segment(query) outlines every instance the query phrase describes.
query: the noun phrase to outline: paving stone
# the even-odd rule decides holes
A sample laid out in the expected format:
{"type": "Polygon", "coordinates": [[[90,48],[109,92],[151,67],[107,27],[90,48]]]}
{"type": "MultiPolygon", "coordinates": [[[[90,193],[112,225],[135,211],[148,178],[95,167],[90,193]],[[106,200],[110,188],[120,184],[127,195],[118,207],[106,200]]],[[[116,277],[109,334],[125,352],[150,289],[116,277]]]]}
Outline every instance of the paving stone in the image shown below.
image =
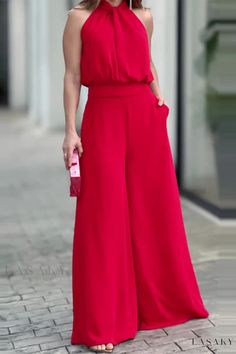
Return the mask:
{"type": "Polygon", "coordinates": [[[13,317],[20,313],[24,313],[26,310],[24,306],[20,306],[20,305],[18,306],[7,306],[1,307],[0,305],[0,310],[1,318],[7,321],[8,320],[10,320],[16,317],[13,317]],[[11,317],[12,315],[12,318],[11,317]]]}
{"type": "Polygon", "coordinates": [[[68,351],[64,348],[59,348],[57,349],[47,350],[38,352],[35,354],[68,354],[68,351]]]}
{"type": "Polygon", "coordinates": [[[15,349],[15,352],[13,353],[21,354],[19,353],[26,354],[30,354],[35,353],[39,351],[40,351],[40,349],[39,345],[32,345],[34,346],[24,347],[19,349],[15,349]]]}
{"type": "Polygon", "coordinates": [[[10,342],[9,341],[13,342],[17,340],[26,339],[31,338],[35,336],[33,330],[28,330],[26,331],[14,334],[9,334],[6,336],[2,336],[1,338],[1,342],[6,343],[10,342]]]}
{"type": "Polygon", "coordinates": [[[72,335],[71,331],[72,330],[68,331],[62,332],[60,334],[63,340],[64,339],[70,339],[71,337],[71,333],[72,335]]]}
{"type": "Polygon", "coordinates": [[[58,299],[63,299],[65,298],[63,294],[56,294],[54,295],[44,295],[45,302],[46,301],[52,301],[58,299]]]}
{"type": "Polygon", "coordinates": [[[236,327],[236,317],[229,317],[225,318],[221,318],[213,319],[213,321],[212,321],[216,327],[221,326],[232,326],[236,327]]]}
{"type": "Polygon", "coordinates": [[[21,295],[32,294],[35,292],[35,289],[31,287],[27,288],[21,288],[21,287],[17,289],[17,293],[18,291],[21,295]]]}
{"type": "Polygon", "coordinates": [[[44,319],[40,322],[38,322],[31,324],[33,323],[29,323],[25,325],[20,325],[14,326],[9,328],[10,333],[14,334],[15,333],[25,332],[26,330],[31,329],[37,331],[37,330],[49,327],[53,327],[55,322],[47,320],[46,322],[44,319]]]}
{"type": "Polygon", "coordinates": [[[40,344],[41,350],[56,349],[61,347],[65,347],[66,345],[70,345],[70,341],[67,339],[62,340],[62,339],[54,342],[53,342],[42,344],[40,344]]]}
{"type": "Polygon", "coordinates": [[[43,299],[38,303],[34,304],[26,305],[26,309],[30,311],[30,310],[34,310],[42,308],[49,307],[50,309],[51,313],[52,312],[51,310],[53,307],[57,307],[59,305],[64,305],[68,304],[68,302],[66,298],[61,298],[56,300],[55,299],[52,301],[46,301],[43,299]]]}
{"type": "Polygon", "coordinates": [[[21,297],[18,295],[14,295],[16,296],[6,296],[2,297],[1,295],[0,300],[0,304],[8,304],[8,307],[12,302],[21,300],[21,297]]]}
{"type": "Polygon", "coordinates": [[[1,321],[0,324],[0,328],[6,328],[18,325],[22,325],[27,324],[29,323],[29,319],[27,318],[22,319],[9,321],[1,321]]]}
{"type": "Polygon", "coordinates": [[[39,298],[44,297],[45,300],[46,298],[46,301],[51,299],[62,298],[63,296],[62,292],[58,289],[52,290],[46,289],[39,291],[39,290],[32,294],[28,294],[22,295],[23,300],[31,299],[41,297],[39,298]]]}
{"type": "Polygon", "coordinates": [[[17,293],[10,287],[6,288],[8,289],[1,288],[1,298],[8,297],[10,297],[18,295],[18,293],[17,293]]]}
{"type": "Polygon", "coordinates": [[[187,330],[183,331],[175,333],[161,337],[155,336],[154,334],[150,336],[147,335],[146,338],[144,336],[145,342],[147,342],[149,346],[154,347],[160,345],[168,344],[171,343],[176,342],[174,343],[179,343],[180,341],[191,340],[194,338],[197,338],[197,335],[195,334],[190,330],[187,330]]]}
{"type": "Polygon", "coordinates": [[[60,340],[60,336],[57,334],[53,334],[55,335],[47,336],[35,337],[27,339],[22,340],[18,340],[14,342],[14,345],[16,349],[19,348],[33,345],[37,344],[41,344],[40,345],[45,343],[52,342],[59,340],[60,340]]]}
{"type": "Polygon", "coordinates": [[[69,304],[65,305],[61,305],[57,306],[49,307],[49,311],[52,313],[60,312],[63,311],[72,310],[73,306],[72,308],[72,304],[69,304]]]}
{"type": "Polygon", "coordinates": [[[236,326],[217,326],[219,327],[206,328],[198,329],[194,329],[193,331],[197,336],[204,337],[222,337],[224,336],[231,337],[236,335],[236,326]]]}
{"type": "Polygon", "coordinates": [[[59,318],[58,318],[53,321],[56,323],[56,325],[65,324],[72,323],[73,317],[71,316],[67,316],[59,318]]]}
{"type": "Polygon", "coordinates": [[[136,339],[140,340],[143,339],[147,339],[151,337],[152,339],[157,338],[163,337],[167,337],[167,336],[166,332],[162,329],[154,329],[152,330],[139,330],[136,335],[136,339]]]}
{"type": "Polygon", "coordinates": [[[30,317],[31,322],[34,323],[42,321],[42,319],[44,320],[48,320],[52,319],[55,320],[56,324],[59,324],[68,323],[68,319],[70,318],[71,320],[71,314],[69,317],[69,314],[73,311],[69,310],[67,311],[66,311],[55,313],[49,313],[45,315],[41,316],[34,316],[30,317]],[[63,322],[64,321],[66,322],[63,322]]]}
{"type": "Polygon", "coordinates": [[[197,348],[190,350],[188,350],[181,353],[188,354],[212,354],[212,352],[209,348],[205,347],[199,347],[201,348],[197,348]]]}
{"type": "Polygon", "coordinates": [[[177,326],[164,327],[165,330],[168,334],[180,332],[186,329],[190,329],[188,330],[195,329],[199,329],[204,328],[213,327],[213,324],[207,319],[195,319],[186,322],[182,324],[176,325],[177,326]]]}
{"type": "Polygon", "coordinates": [[[45,309],[39,309],[28,311],[21,312],[19,313],[12,313],[8,315],[8,320],[16,320],[26,318],[33,318],[35,316],[39,316],[40,314],[41,318],[43,315],[48,315],[46,314],[50,313],[50,312],[48,308],[43,308],[45,309]]]}
{"type": "MultiPolygon", "coordinates": [[[[164,354],[177,353],[181,353],[180,348],[174,343],[170,343],[172,344],[168,344],[157,347],[148,348],[141,350],[139,350],[141,349],[132,351],[129,353],[136,354],[143,354],[141,353],[150,354],[164,354]]],[[[120,353],[127,353],[125,352],[121,350],[120,353]]]]}
{"type": "Polygon", "coordinates": [[[14,349],[14,354],[32,354],[37,352],[41,350],[40,349],[39,345],[32,345],[34,346],[25,347],[17,349],[14,349]]]}
{"type": "Polygon", "coordinates": [[[142,351],[146,350],[150,348],[148,344],[143,340],[137,340],[131,339],[117,345],[116,346],[116,352],[120,354],[125,352],[129,353],[133,351],[138,350],[142,351]]]}
{"type": "Polygon", "coordinates": [[[225,349],[227,348],[223,349],[216,348],[212,349],[211,349],[214,354],[233,354],[231,353],[235,354],[236,353],[235,348],[229,348],[225,349]]]}
{"type": "Polygon", "coordinates": [[[57,333],[61,333],[61,334],[66,331],[71,331],[72,329],[72,323],[70,323],[66,324],[57,326],[52,326],[47,328],[36,330],[35,331],[36,336],[49,335],[47,334],[57,333]]]}
{"type": "Polygon", "coordinates": [[[8,335],[9,333],[8,328],[0,328],[0,333],[1,337],[3,335],[8,335]]]}
{"type": "MultiPolygon", "coordinates": [[[[69,354],[83,353],[90,354],[95,352],[92,352],[92,351],[87,348],[89,347],[84,346],[80,345],[82,346],[69,345],[71,346],[67,346],[66,348],[69,354]]],[[[117,354],[114,349],[113,353],[116,354],[117,354]]]]}
{"type": "Polygon", "coordinates": [[[8,350],[13,348],[13,344],[9,342],[4,342],[0,341],[0,351],[3,351],[8,350]]]}
{"type": "Polygon", "coordinates": [[[26,305],[36,304],[42,301],[44,301],[43,298],[37,297],[39,298],[36,298],[24,300],[12,302],[10,305],[5,303],[0,305],[0,309],[6,310],[7,308],[9,311],[9,308],[14,309],[12,308],[16,309],[20,307],[21,309],[23,305],[24,306],[28,306],[26,305]]]}

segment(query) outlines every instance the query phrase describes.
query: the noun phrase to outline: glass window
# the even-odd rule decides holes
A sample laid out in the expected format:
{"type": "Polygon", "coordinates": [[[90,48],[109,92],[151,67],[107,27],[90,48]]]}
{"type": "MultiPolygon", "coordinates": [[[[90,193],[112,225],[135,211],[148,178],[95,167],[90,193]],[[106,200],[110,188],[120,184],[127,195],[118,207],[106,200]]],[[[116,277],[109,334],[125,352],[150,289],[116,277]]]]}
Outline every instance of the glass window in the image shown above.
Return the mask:
{"type": "Polygon", "coordinates": [[[183,157],[182,183],[183,189],[221,209],[236,209],[236,69],[236,0],[184,0],[183,4],[184,16],[184,43],[183,64],[184,91],[182,96],[183,112],[183,136],[182,149],[183,157]]]}

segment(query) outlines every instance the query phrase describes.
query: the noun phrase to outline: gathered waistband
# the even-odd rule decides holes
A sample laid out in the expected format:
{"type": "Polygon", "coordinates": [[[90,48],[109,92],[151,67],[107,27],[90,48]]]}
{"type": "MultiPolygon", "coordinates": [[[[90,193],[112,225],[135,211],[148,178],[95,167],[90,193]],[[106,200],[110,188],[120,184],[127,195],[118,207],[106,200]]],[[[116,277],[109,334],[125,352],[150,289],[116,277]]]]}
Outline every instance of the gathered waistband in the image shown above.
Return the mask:
{"type": "Polygon", "coordinates": [[[150,89],[150,85],[146,83],[137,82],[133,83],[116,83],[112,84],[96,85],[92,85],[88,87],[88,97],[113,97],[117,96],[119,97],[124,96],[128,96],[137,94],[141,93],[146,89],[150,89]]]}

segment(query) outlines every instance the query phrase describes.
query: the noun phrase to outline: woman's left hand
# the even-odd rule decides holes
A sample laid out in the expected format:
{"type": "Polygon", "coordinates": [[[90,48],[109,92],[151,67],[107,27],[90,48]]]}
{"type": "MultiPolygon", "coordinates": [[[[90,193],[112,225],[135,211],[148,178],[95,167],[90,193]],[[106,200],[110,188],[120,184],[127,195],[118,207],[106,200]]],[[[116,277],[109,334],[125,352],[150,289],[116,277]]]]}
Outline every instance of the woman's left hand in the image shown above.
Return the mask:
{"type": "Polygon", "coordinates": [[[161,96],[157,96],[158,101],[158,105],[161,106],[165,103],[164,100],[165,99],[161,96]]]}

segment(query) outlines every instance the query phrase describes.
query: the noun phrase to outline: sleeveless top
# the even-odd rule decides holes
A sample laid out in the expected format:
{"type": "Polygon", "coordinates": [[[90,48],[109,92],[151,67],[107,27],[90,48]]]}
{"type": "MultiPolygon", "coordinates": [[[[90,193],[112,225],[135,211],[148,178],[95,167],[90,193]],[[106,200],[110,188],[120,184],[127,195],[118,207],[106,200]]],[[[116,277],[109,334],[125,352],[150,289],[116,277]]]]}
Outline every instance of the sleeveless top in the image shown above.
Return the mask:
{"type": "Polygon", "coordinates": [[[148,39],[148,35],[145,26],[128,6],[126,0],[124,0],[117,6],[113,6],[106,0],[100,0],[99,4],[92,12],[86,20],[81,29],[81,39],[82,43],[80,69],[81,73],[81,84],[86,86],[116,83],[130,83],[134,82],[149,83],[154,79],[150,66],[150,55],[148,39]]]}

